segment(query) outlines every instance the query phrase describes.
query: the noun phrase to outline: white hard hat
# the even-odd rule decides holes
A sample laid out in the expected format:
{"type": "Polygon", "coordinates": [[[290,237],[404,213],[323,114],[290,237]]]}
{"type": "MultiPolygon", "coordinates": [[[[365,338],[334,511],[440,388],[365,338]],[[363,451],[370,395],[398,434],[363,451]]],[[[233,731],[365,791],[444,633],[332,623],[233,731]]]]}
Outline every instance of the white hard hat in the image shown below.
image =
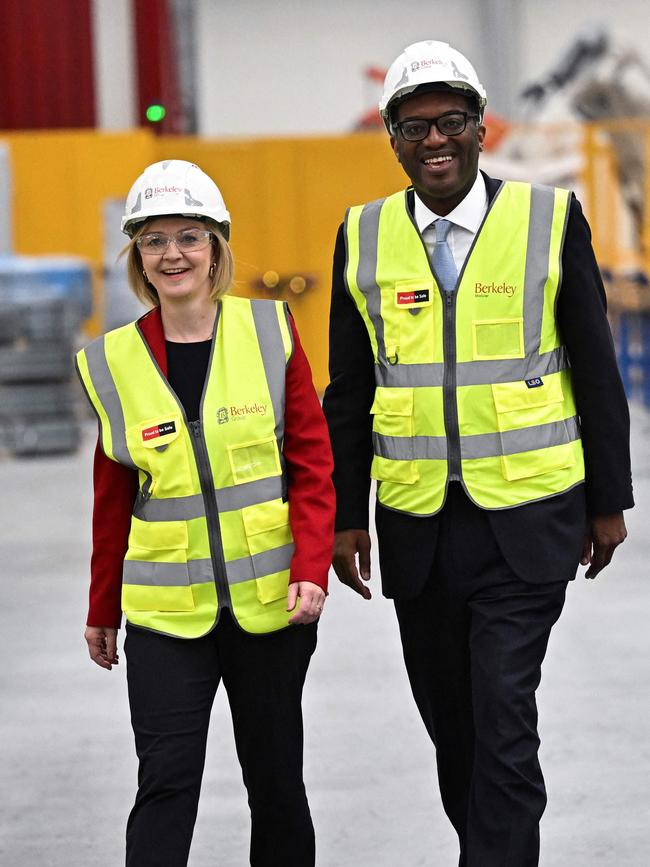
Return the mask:
{"type": "Polygon", "coordinates": [[[183,160],[166,160],[149,165],[135,182],[127,195],[125,210],[121,223],[121,230],[131,237],[139,224],[152,217],[180,214],[188,217],[209,218],[218,224],[223,235],[227,241],[230,233],[230,216],[219,189],[212,179],[194,164],[183,160]]]}
{"type": "Polygon", "coordinates": [[[379,110],[387,128],[390,133],[390,109],[394,103],[409,94],[422,85],[444,84],[476,97],[481,115],[487,102],[487,96],[484,88],[477,76],[475,69],[465,56],[444,42],[429,40],[410,44],[391,65],[385,77],[384,88],[379,104],[379,110]]]}

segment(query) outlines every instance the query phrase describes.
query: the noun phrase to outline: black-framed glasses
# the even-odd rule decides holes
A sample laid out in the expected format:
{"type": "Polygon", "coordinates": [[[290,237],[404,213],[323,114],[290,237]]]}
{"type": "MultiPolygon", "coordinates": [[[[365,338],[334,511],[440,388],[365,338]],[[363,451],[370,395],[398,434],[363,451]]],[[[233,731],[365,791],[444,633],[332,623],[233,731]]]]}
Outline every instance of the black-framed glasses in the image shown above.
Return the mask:
{"type": "Polygon", "coordinates": [[[478,120],[478,115],[465,112],[452,111],[435,118],[423,119],[409,119],[392,124],[405,140],[413,142],[423,141],[429,134],[432,125],[443,135],[448,136],[457,136],[465,131],[468,120],[478,120]]]}
{"type": "Polygon", "coordinates": [[[198,251],[207,247],[211,240],[213,232],[192,228],[179,231],[171,235],[157,232],[145,233],[138,237],[135,242],[142,255],[161,255],[165,253],[173,241],[179,251],[184,253],[198,251]]]}

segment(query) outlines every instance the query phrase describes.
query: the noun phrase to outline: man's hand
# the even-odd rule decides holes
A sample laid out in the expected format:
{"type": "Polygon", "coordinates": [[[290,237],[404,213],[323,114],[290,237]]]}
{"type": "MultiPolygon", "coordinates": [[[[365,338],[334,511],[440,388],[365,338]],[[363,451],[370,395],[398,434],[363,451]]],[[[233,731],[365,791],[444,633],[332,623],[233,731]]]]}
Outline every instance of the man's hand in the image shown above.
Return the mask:
{"type": "Polygon", "coordinates": [[[300,602],[298,609],[289,620],[289,624],[308,624],[313,622],[321,616],[326,598],[326,592],[318,585],[309,581],[300,581],[289,584],[287,606],[287,611],[295,611],[299,598],[300,602]]]}
{"type": "Polygon", "coordinates": [[[335,533],[333,564],[336,573],[340,581],[350,587],[366,599],[371,599],[371,592],[361,581],[370,581],[370,555],[371,543],[369,533],[364,530],[349,529],[335,533]],[[359,569],[357,571],[356,558],[357,553],[359,569]]]}
{"type": "Polygon", "coordinates": [[[594,578],[604,568],[609,564],[613,556],[615,548],[625,540],[627,533],[623,513],[619,512],[611,515],[594,516],[590,521],[590,525],[586,533],[581,560],[581,565],[590,565],[585,574],[585,578],[594,578]]]}
{"type": "Polygon", "coordinates": [[[87,642],[90,657],[97,665],[111,671],[112,665],[119,665],[119,659],[117,651],[117,629],[115,628],[86,626],[84,637],[87,642]]]}

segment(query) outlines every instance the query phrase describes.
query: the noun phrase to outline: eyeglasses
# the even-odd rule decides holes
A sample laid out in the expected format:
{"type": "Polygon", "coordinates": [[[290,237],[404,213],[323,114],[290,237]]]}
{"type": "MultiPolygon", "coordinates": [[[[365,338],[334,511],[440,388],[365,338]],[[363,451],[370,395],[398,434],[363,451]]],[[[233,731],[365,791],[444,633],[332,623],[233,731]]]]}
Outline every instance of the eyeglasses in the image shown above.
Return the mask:
{"type": "Polygon", "coordinates": [[[473,115],[466,112],[448,112],[436,118],[424,119],[411,119],[392,124],[405,140],[415,142],[424,140],[429,134],[433,125],[444,136],[457,136],[465,131],[468,120],[478,120],[478,115],[473,115]]]}
{"type": "Polygon", "coordinates": [[[163,255],[169,248],[170,244],[174,242],[178,250],[183,253],[198,251],[207,247],[211,240],[213,233],[207,230],[185,229],[170,235],[155,232],[142,234],[135,241],[140,252],[145,255],[163,255]]]}

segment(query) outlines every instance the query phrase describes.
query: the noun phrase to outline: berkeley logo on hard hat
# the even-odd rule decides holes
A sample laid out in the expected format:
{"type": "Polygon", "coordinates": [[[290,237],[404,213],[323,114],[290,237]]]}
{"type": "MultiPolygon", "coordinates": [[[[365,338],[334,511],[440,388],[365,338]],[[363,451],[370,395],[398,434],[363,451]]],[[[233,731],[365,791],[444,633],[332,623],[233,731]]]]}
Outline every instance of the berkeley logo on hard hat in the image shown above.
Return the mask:
{"type": "Polygon", "coordinates": [[[183,192],[182,188],[174,185],[170,186],[165,185],[163,186],[157,186],[153,188],[153,196],[158,196],[172,194],[178,194],[183,192]]]}
{"type": "Polygon", "coordinates": [[[415,61],[411,63],[411,70],[414,72],[420,69],[427,69],[437,65],[444,66],[445,64],[443,60],[436,58],[425,58],[419,61],[415,61]]]}
{"type": "Polygon", "coordinates": [[[145,200],[150,199],[153,197],[153,191],[151,187],[149,187],[145,189],[144,194],[145,200]]]}

